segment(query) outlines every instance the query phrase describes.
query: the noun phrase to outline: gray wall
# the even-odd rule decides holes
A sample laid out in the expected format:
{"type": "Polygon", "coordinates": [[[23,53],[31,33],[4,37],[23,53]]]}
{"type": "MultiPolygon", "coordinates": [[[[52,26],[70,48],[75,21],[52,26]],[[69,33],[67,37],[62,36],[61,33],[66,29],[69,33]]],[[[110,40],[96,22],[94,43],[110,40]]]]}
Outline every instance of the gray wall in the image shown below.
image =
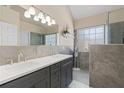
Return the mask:
{"type": "Polygon", "coordinates": [[[90,71],[90,86],[93,87],[110,87],[108,88],[115,87],[124,87],[124,45],[91,45],[90,48],[90,53],[89,51],[90,56],[89,61],[90,59],[89,63],[90,69],[89,67],[90,71]]]}

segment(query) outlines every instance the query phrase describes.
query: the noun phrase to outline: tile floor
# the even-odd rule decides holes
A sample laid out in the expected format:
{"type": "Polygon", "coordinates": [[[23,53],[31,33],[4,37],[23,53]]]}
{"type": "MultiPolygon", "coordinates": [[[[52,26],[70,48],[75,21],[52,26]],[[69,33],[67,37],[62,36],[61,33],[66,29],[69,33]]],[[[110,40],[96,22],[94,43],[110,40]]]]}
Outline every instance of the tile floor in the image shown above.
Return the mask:
{"type": "Polygon", "coordinates": [[[89,72],[86,70],[73,70],[73,80],[69,87],[70,88],[89,88],[89,72]]]}

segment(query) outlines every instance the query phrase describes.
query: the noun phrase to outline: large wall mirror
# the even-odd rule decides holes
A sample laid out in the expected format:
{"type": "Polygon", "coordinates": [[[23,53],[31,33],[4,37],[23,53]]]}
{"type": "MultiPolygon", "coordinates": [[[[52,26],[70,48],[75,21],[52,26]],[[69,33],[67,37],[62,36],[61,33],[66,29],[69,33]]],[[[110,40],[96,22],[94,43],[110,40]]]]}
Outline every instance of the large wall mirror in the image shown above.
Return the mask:
{"type": "Polygon", "coordinates": [[[25,18],[24,15],[25,9],[23,7],[15,5],[10,5],[12,6],[0,6],[0,46],[21,46],[38,45],[43,45],[56,46],[57,44],[58,29],[58,25],[57,24],[50,26],[43,24],[39,21],[34,21],[33,18],[25,18]]]}

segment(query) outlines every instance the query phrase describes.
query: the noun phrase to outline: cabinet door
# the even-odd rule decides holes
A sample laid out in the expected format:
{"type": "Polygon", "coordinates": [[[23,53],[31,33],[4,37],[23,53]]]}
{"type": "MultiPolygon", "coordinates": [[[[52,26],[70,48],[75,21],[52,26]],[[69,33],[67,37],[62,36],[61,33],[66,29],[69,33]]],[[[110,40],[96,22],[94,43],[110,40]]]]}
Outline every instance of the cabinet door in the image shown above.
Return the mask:
{"type": "Polygon", "coordinates": [[[51,73],[50,72],[51,76],[50,78],[51,84],[51,88],[60,88],[60,63],[56,63],[58,64],[55,64],[51,66],[50,65],[50,69],[51,73]]]}
{"type": "Polygon", "coordinates": [[[43,69],[40,74],[42,75],[40,76],[38,81],[34,84],[34,88],[50,88],[50,77],[49,73],[50,75],[49,71],[49,67],[48,67],[44,69],[43,69]]]}
{"type": "Polygon", "coordinates": [[[49,84],[50,83],[48,79],[49,78],[45,78],[35,84],[34,87],[35,88],[49,88],[50,87],[49,84]]]}
{"type": "Polygon", "coordinates": [[[72,73],[72,68],[73,64],[70,60],[70,62],[68,62],[67,69],[67,86],[69,86],[72,81],[72,76],[73,78],[72,73]]]}
{"type": "Polygon", "coordinates": [[[71,59],[66,59],[68,60],[63,60],[65,61],[61,62],[61,87],[64,88],[68,87],[69,85],[72,81],[72,70],[73,64],[71,59]]]}
{"type": "Polygon", "coordinates": [[[67,76],[67,65],[66,64],[62,64],[61,67],[61,86],[62,88],[66,88],[67,86],[66,82],[67,76]]]}

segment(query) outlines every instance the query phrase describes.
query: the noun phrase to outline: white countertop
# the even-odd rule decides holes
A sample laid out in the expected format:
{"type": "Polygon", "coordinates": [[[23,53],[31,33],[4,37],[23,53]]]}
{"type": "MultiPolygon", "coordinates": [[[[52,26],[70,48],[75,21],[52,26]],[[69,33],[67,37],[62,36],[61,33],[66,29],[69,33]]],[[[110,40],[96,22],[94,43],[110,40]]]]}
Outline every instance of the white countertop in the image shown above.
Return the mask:
{"type": "Polygon", "coordinates": [[[72,55],[58,54],[50,56],[39,58],[33,59],[25,61],[24,61],[17,63],[11,65],[11,64],[0,66],[0,85],[1,85],[10,81],[18,78],[31,73],[35,71],[39,70],[46,67],[59,62],[65,59],[72,57],[72,55]]]}

